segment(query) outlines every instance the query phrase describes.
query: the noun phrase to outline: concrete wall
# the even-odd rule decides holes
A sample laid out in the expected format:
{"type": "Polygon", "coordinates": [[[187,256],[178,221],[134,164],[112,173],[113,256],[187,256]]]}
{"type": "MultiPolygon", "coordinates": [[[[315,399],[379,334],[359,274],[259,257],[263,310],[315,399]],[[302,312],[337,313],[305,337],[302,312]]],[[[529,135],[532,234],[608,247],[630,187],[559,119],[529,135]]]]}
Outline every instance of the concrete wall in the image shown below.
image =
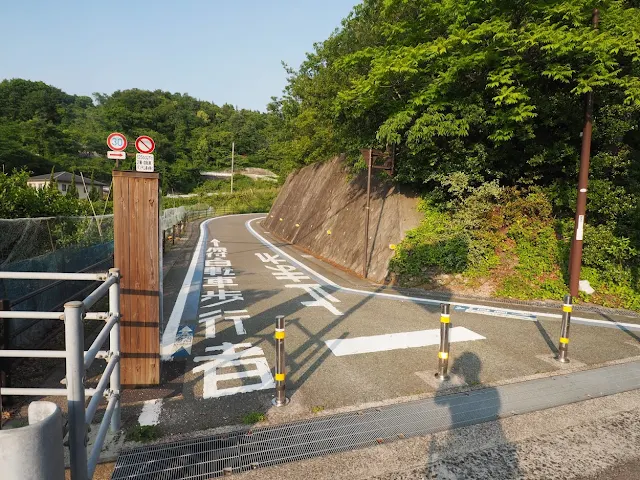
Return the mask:
{"type": "MultiPolygon", "coordinates": [[[[301,247],[315,255],[361,275],[363,264],[365,213],[366,199],[366,171],[350,180],[342,159],[336,158],[329,162],[311,165],[291,174],[286,181],[268,216],[264,221],[267,229],[281,238],[301,247]]],[[[418,225],[422,217],[416,210],[418,196],[407,188],[378,180],[379,171],[374,171],[371,192],[371,209],[369,229],[369,247],[368,278],[382,284],[388,275],[388,263],[393,254],[390,245],[400,243],[406,231],[418,225]]]]}

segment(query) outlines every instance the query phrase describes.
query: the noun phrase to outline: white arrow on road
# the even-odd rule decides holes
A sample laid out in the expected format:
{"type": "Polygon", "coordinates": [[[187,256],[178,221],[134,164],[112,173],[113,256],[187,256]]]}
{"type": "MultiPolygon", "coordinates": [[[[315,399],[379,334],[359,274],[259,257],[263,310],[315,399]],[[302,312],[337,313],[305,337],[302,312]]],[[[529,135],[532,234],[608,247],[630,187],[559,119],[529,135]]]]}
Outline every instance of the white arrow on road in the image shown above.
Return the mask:
{"type": "Polygon", "coordinates": [[[190,356],[193,342],[193,329],[188,326],[183,326],[179,331],[174,343],[174,352],[178,352],[182,349],[187,354],[190,356]]]}
{"type": "MultiPolygon", "coordinates": [[[[440,329],[433,329],[431,330],[415,331],[372,336],[330,340],[324,341],[336,356],[342,356],[383,351],[420,347],[432,345],[439,345],[440,339],[440,329]]],[[[464,327],[455,327],[450,330],[450,343],[458,342],[480,340],[486,338],[464,327]]]]}

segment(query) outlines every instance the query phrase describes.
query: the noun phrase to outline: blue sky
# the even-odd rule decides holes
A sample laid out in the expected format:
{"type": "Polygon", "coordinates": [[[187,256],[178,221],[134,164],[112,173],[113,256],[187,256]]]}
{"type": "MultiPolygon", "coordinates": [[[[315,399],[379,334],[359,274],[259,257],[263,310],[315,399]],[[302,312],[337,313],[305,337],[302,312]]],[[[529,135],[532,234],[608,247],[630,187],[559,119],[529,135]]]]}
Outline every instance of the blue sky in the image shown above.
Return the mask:
{"type": "Polygon", "coordinates": [[[359,0],[155,0],[104,1],[92,0],[23,0],[19,1],[1,0],[0,7],[0,78],[23,78],[43,81],[72,94],[89,95],[94,92],[107,93],[127,88],[158,89],[184,93],[219,104],[229,103],[242,108],[264,110],[271,96],[279,96],[286,83],[286,76],[280,61],[298,67],[314,43],[326,39],[359,0]]]}

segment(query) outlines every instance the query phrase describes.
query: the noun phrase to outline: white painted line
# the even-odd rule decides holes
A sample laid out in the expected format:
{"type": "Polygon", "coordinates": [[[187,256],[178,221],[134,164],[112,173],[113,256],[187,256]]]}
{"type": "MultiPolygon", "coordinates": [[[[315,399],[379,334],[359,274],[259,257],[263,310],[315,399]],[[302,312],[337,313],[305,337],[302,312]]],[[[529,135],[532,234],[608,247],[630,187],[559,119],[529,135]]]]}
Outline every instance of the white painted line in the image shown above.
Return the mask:
{"type": "MultiPolygon", "coordinates": [[[[200,236],[186,275],[178,295],[168,322],[163,333],[161,344],[161,360],[168,361],[172,360],[172,355],[181,347],[176,347],[175,343],[188,295],[191,290],[193,280],[198,262],[205,246],[207,235],[206,227],[210,222],[228,217],[217,217],[203,221],[200,226],[200,236]]],[[[256,214],[240,214],[231,216],[239,216],[254,215],[256,214]]]]}
{"type": "MultiPolygon", "coordinates": [[[[444,302],[441,300],[432,299],[379,292],[373,292],[362,290],[343,287],[323,276],[295,258],[274,245],[256,232],[251,225],[252,222],[266,218],[267,217],[257,217],[246,222],[245,223],[246,228],[259,240],[266,246],[275,252],[286,257],[292,262],[308,272],[319,282],[337,289],[342,292],[352,293],[367,296],[376,296],[398,301],[410,301],[415,303],[419,303],[435,305],[439,305],[444,302]]],[[[634,331],[640,331],[640,324],[636,324],[601,320],[590,319],[582,317],[572,316],[572,322],[580,324],[601,326],[611,328],[622,328],[634,331]]],[[[525,315],[534,315],[545,318],[561,319],[563,315],[542,312],[517,310],[494,308],[497,310],[525,315]]],[[[456,305],[477,308],[488,308],[484,305],[456,302],[446,302],[456,307],[456,305]]]]}
{"type": "MultiPolygon", "coordinates": [[[[440,344],[440,329],[397,333],[372,336],[329,340],[325,341],[326,346],[331,349],[334,355],[339,356],[353,355],[358,354],[401,349],[421,347],[440,344]]],[[[459,342],[482,340],[486,338],[464,327],[453,327],[450,331],[450,343],[459,342]]]]}
{"type": "Polygon", "coordinates": [[[162,399],[156,399],[150,400],[144,402],[138,421],[140,426],[149,426],[158,425],[161,412],[162,408],[162,399]]]}

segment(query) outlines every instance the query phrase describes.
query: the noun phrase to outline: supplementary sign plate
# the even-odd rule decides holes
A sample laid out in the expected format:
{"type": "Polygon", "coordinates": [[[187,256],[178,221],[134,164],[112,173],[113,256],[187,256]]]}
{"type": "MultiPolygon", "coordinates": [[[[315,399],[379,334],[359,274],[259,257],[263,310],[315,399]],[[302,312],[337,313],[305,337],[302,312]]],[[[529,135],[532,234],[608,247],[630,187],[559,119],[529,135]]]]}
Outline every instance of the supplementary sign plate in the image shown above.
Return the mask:
{"type": "Polygon", "coordinates": [[[109,135],[107,139],[107,144],[111,150],[116,151],[122,151],[126,149],[127,145],[127,141],[126,137],[122,134],[117,132],[114,132],[109,135]]]}
{"type": "Polygon", "coordinates": [[[107,154],[107,158],[110,159],[126,159],[126,152],[118,151],[108,151],[107,154]]]}
{"type": "Polygon", "coordinates": [[[136,171],[143,172],[154,172],[154,156],[151,154],[145,154],[138,153],[136,156],[136,171]]]}
{"type": "Polygon", "coordinates": [[[153,152],[155,148],[155,143],[151,137],[145,136],[141,136],[136,139],[135,147],[139,153],[145,154],[149,154],[153,152]]]}

